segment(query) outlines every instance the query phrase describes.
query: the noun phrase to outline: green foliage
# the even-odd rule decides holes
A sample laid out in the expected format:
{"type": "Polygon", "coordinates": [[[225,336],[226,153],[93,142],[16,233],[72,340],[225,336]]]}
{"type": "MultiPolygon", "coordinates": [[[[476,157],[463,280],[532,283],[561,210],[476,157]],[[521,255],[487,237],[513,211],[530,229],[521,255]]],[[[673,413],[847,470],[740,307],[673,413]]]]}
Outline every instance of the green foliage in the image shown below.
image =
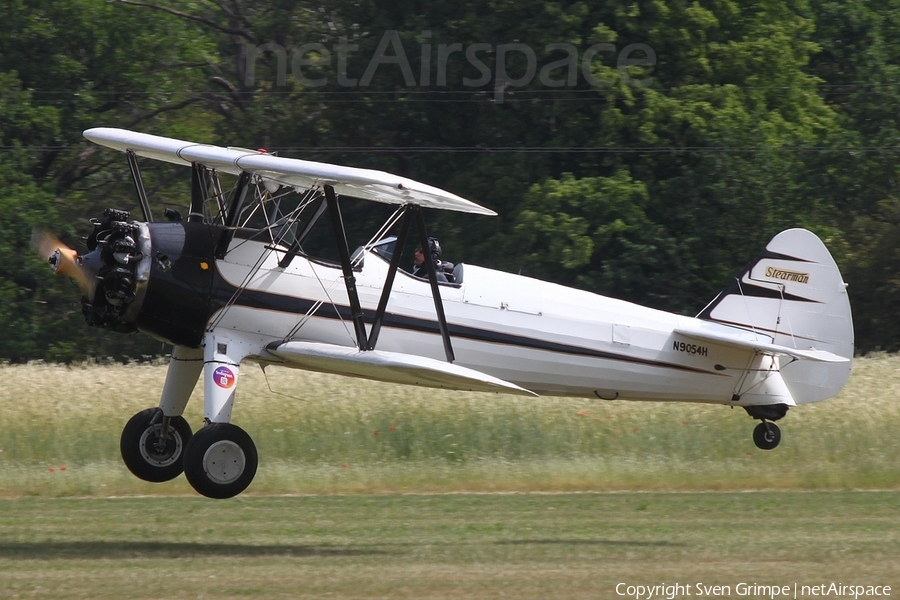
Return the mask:
{"type": "Polygon", "coordinates": [[[4,331],[3,358],[15,360],[43,356],[48,349],[48,332],[58,328],[58,318],[46,309],[59,306],[57,288],[49,283],[53,275],[41,265],[30,247],[31,231],[40,225],[59,225],[51,194],[42,189],[29,173],[35,159],[35,152],[26,146],[31,140],[51,137],[58,132],[57,112],[51,107],[34,106],[31,94],[23,89],[17,73],[13,71],[0,74],[0,141],[5,151],[0,154],[0,268],[0,322],[4,331]]]}
{"type": "Polygon", "coordinates": [[[15,361],[39,359],[71,361],[91,356],[137,357],[161,351],[159,344],[145,338],[125,338],[87,329],[80,314],[79,291],[70,281],[55,277],[30,246],[34,229],[49,231],[77,248],[89,229],[88,218],[98,215],[110,202],[127,209],[135,205],[124,170],[82,139],[81,132],[88,127],[109,124],[201,139],[208,136],[216,119],[195,109],[205,79],[187,64],[212,58],[211,49],[184,21],[175,17],[148,19],[110,3],[76,1],[64,3],[15,1],[0,25],[0,304],[0,329],[4,331],[0,359],[15,361]],[[128,198],[123,207],[119,198],[128,198]]]}
{"type": "MultiPolygon", "coordinates": [[[[0,353],[7,360],[153,353],[157,344],[81,330],[76,295],[27,253],[31,229],[41,225],[74,246],[106,206],[136,210],[133,190],[124,163],[82,139],[83,128],[107,125],[220,144],[267,148],[289,156],[388,170],[448,189],[499,211],[499,220],[444,214],[428,215],[449,259],[516,271],[682,313],[696,313],[778,230],[801,225],[826,235],[850,281],[859,349],[900,348],[900,324],[893,318],[892,255],[896,237],[891,207],[897,202],[900,81],[900,2],[893,0],[758,2],[739,0],[613,4],[492,0],[448,3],[248,2],[41,0],[13,0],[0,23],[0,271],[0,327],[10,339],[0,353]],[[498,44],[526,43],[536,55],[535,77],[523,88],[497,81],[498,44]],[[648,44],[657,59],[653,65],[618,66],[616,54],[630,44],[648,44]],[[399,43],[412,73],[389,61],[376,65],[372,59],[388,40],[384,57],[396,57],[399,43]],[[294,49],[315,42],[299,70],[291,68],[294,49]],[[584,52],[595,44],[614,44],[616,52],[598,51],[583,69],[584,52]],[[270,42],[286,50],[283,66],[274,51],[252,52],[270,42]],[[480,43],[481,72],[463,50],[480,43]],[[567,43],[577,52],[575,73],[567,71],[567,43]],[[341,41],[355,46],[341,72],[341,41]],[[441,64],[438,53],[454,44],[462,48],[441,64]]],[[[142,167],[155,211],[185,202],[187,175],[150,161],[142,167]]],[[[352,237],[372,230],[382,214],[368,203],[347,222],[352,237]]],[[[512,79],[527,72],[526,55],[511,51],[505,64],[512,79]]]]}
{"type": "Polygon", "coordinates": [[[900,310],[900,204],[896,198],[879,203],[879,211],[871,216],[861,216],[854,223],[856,230],[852,232],[860,242],[856,259],[852,262],[847,275],[854,314],[854,326],[857,339],[864,339],[864,348],[893,352],[900,350],[900,339],[897,335],[896,320],[900,310]]]}
{"type": "Polygon", "coordinates": [[[657,279],[661,284],[668,278],[670,262],[675,259],[671,242],[667,243],[664,230],[648,217],[649,196],[645,185],[632,179],[625,168],[612,176],[578,179],[567,173],[559,180],[552,179],[532,187],[525,199],[515,230],[525,244],[523,271],[545,279],[566,281],[571,278],[558,274],[559,268],[577,273],[580,285],[594,289],[613,289],[623,297],[637,299],[649,279],[657,279]]]}

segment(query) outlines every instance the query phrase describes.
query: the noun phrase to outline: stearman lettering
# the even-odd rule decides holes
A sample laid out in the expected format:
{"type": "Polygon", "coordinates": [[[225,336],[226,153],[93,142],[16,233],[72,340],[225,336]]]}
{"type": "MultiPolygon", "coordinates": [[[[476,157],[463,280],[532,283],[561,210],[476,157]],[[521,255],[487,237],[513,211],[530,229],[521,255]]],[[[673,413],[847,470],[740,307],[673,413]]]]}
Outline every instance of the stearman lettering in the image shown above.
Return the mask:
{"type": "Polygon", "coordinates": [[[790,271],[770,266],[766,268],[765,275],[770,278],[798,283],[807,284],[809,280],[809,273],[806,273],[790,271]]]}

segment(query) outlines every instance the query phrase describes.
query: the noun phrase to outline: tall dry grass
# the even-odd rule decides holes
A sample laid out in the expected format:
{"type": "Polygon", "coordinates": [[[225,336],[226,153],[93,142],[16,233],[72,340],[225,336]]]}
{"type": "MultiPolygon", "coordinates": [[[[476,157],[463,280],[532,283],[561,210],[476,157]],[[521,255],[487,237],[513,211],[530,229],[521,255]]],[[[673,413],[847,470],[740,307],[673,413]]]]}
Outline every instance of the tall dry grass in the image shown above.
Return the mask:
{"type": "MultiPolygon", "coordinates": [[[[780,447],[770,453],[757,450],[749,437],[755,423],[741,409],[682,403],[635,403],[444,392],[275,368],[244,367],[233,420],[251,434],[260,450],[260,471],[249,492],[273,493],[372,492],[394,490],[582,490],[634,489],[883,488],[900,486],[900,402],[900,356],[877,355],[857,360],[849,384],[835,400],[794,408],[780,424],[784,436],[780,447]]],[[[191,492],[183,478],[160,486],[138,482],[120,463],[118,447],[120,429],[133,413],[157,403],[167,367],[157,364],[65,367],[60,365],[34,364],[0,368],[0,494],[77,495],[191,492]]],[[[202,422],[202,394],[198,387],[185,415],[195,429],[202,422]]]]}

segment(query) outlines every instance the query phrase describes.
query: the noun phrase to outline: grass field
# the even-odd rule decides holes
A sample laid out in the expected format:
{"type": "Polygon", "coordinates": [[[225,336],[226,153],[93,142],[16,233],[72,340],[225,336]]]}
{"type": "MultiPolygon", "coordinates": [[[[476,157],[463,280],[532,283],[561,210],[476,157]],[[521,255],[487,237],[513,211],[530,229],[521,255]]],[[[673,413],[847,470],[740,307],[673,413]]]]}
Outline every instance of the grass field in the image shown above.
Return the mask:
{"type": "MultiPolygon", "coordinates": [[[[692,404],[632,403],[443,392],[274,368],[265,374],[250,364],[243,371],[233,420],[252,435],[260,451],[260,469],[249,494],[481,491],[728,490],[767,489],[898,489],[900,478],[900,357],[882,355],[857,360],[848,386],[836,399],[792,409],[782,422],[783,442],[775,451],[761,452],[749,437],[755,422],[740,409],[692,404]]],[[[157,403],[166,365],[65,366],[34,364],[0,367],[0,496],[101,496],[135,494],[193,494],[183,478],[160,485],[138,482],[120,463],[118,441],[122,426],[133,413],[157,403]]],[[[185,415],[196,429],[202,420],[202,394],[197,389],[185,415]]]]}
{"type": "Polygon", "coordinates": [[[731,586],[731,597],[770,598],[765,594],[739,594],[738,584],[783,585],[888,585],[900,590],[900,492],[780,492],[680,493],[372,495],[301,497],[242,497],[227,501],[177,497],[54,499],[26,498],[0,500],[0,598],[15,598],[413,598],[617,598],[616,585],[692,584],[690,597],[700,597],[695,584],[731,586]]]}
{"type": "MultiPolygon", "coordinates": [[[[754,422],[741,410],[686,404],[648,404],[436,392],[286,370],[244,368],[234,419],[254,437],[262,460],[258,476],[246,493],[227,502],[199,498],[182,478],[158,485],[139,482],[122,466],[117,448],[121,427],[134,412],[156,404],[165,373],[165,365],[91,366],[0,366],[5,385],[0,390],[0,598],[612,598],[618,585],[692,585],[677,597],[703,597],[696,584],[719,585],[733,597],[772,598],[771,592],[749,592],[738,585],[888,585],[900,591],[900,357],[876,356],[857,360],[849,385],[837,399],[792,410],[781,424],[784,438],[776,451],[759,452],[749,438],[754,422]]],[[[201,421],[202,397],[198,390],[186,415],[195,428],[201,421]]]]}

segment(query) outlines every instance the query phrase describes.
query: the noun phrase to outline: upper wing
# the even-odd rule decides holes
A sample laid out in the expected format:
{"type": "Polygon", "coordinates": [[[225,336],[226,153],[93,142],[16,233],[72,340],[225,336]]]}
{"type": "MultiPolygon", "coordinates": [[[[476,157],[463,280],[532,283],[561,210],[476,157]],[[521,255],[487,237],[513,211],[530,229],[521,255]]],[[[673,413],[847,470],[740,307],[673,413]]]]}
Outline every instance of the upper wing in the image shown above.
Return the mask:
{"type": "Polygon", "coordinates": [[[339,194],[391,204],[414,204],[425,207],[494,216],[495,212],[451,193],[419,182],[380,171],[341,166],[297,159],[284,158],[250,150],[201,144],[114,128],[92,128],[83,133],[86,138],[98,144],[121,151],[130,151],[139,156],[186,166],[198,163],[222,172],[237,175],[244,171],[287,186],[305,189],[331,184],[339,194]]]}
{"type": "Polygon", "coordinates": [[[472,369],[424,357],[400,353],[375,350],[361,351],[356,348],[313,342],[291,341],[269,345],[268,352],[296,366],[309,370],[359,377],[381,381],[455,390],[500,392],[536,396],[537,394],[514,384],[472,369]]]}
{"type": "Polygon", "coordinates": [[[789,356],[800,359],[822,362],[847,362],[851,359],[824,350],[791,348],[758,340],[750,340],[736,333],[732,335],[722,330],[701,326],[692,325],[675,328],[673,333],[700,340],[736,347],[755,350],[765,354],[789,356]]]}

